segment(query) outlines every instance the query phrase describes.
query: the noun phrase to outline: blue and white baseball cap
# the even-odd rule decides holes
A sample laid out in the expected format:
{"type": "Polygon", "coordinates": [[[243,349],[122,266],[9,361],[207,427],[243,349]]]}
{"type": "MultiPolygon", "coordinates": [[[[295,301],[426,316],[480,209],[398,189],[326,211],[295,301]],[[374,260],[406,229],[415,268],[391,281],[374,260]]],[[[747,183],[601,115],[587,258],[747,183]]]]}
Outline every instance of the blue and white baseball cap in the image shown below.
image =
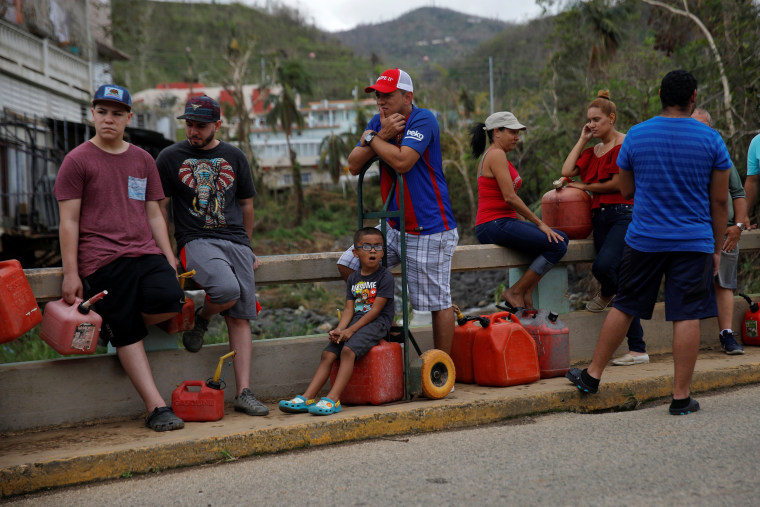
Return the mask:
{"type": "Polygon", "coordinates": [[[93,106],[99,102],[105,101],[114,102],[126,106],[127,110],[131,111],[132,104],[130,92],[126,88],[113,84],[107,84],[99,87],[94,96],[92,102],[93,106]]]}

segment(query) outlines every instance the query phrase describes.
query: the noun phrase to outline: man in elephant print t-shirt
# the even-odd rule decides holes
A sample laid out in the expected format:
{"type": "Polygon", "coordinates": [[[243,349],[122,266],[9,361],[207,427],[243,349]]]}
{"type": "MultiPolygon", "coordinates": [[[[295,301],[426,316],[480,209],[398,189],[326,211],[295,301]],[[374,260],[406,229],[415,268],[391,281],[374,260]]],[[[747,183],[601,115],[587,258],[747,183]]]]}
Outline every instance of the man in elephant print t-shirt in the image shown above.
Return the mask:
{"type": "Polygon", "coordinates": [[[214,138],[221,125],[219,103],[205,95],[188,99],[184,114],[177,118],[185,121],[187,140],[179,142],[163,150],[156,160],[166,198],[160,204],[167,222],[171,205],[180,262],[185,271],[195,270],[194,281],[206,291],[205,305],[196,312],[194,329],[184,332],[183,343],[189,352],[199,352],[211,316],[218,314],[224,315],[229,334],[230,349],[237,352],[234,363],[237,392],[235,409],[251,415],[267,415],[268,409],[255,398],[249,389],[252,346],[250,320],[257,318],[254,271],[259,262],[250,247],[254,216],[253,198],[256,194],[248,160],[238,148],[214,138]]]}

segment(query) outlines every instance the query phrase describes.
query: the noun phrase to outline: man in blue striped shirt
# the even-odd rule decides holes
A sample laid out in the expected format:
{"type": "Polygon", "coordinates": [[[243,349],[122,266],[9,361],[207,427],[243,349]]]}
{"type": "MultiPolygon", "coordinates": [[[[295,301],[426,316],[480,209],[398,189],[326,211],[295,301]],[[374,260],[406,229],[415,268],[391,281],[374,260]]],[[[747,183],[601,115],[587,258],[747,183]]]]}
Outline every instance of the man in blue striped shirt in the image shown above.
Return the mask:
{"type": "Polygon", "coordinates": [[[663,77],[659,93],[662,105],[661,114],[630,129],[621,148],[617,162],[621,170],[619,178],[622,196],[627,199],[635,197],[633,219],[626,236],[626,245],[619,271],[619,287],[615,302],[605,321],[590,365],[587,370],[571,369],[566,376],[583,392],[595,393],[605,366],[622,341],[633,317],[651,319],[661,281],[664,274],[666,320],[673,322],[674,386],[670,414],[683,415],[699,410],[699,402],[690,398],[690,384],[698,353],[700,337],[699,320],[718,315],[712,277],[717,274],[727,218],[728,178],[732,163],[724,142],[716,131],[690,117],[696,103],[697,81],[688,71],[676,70],[663,77]]]}

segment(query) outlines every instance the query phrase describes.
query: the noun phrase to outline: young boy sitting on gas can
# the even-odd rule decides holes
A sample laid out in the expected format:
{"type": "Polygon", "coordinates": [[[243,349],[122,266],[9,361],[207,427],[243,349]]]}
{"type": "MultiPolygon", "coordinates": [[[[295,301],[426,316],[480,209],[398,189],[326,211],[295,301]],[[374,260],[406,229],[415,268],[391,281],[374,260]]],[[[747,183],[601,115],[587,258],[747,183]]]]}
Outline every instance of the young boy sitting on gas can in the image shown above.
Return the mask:
{"type": "Polygon", "coordinates": [[[393,303],[394,281],[390,272],[381,264],[385,248],[384,237],[378,229],[367,227],[356,231],[353,240],[353,253],[360,261],[361,268],[350,275],[346,283],[346,304],[337,327],[329,332],[329,343],[322,352],[320,363],[309,386],[304,393],[290,400],[279,401],[279,410],[289,413],[309,412],[313,415],[329,415],[341,411],[340,397],[352,375],[355,361],[363,356],[383,338],[387,336],[393,321],[394,311],[393,303]],[[340,362],[335,381],[327,395],[317,402],[316,397],[330,376],[332,365],[339,358],[340,362]]]}

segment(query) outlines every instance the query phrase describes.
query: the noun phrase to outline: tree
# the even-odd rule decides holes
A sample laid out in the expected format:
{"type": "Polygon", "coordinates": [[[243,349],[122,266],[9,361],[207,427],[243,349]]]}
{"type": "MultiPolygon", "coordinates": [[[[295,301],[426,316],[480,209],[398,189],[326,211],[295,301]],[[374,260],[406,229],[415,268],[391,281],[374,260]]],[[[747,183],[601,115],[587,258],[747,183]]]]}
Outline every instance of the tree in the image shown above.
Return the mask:
{"type": "Polygon", "coordinates": [[[641,0],[645,3],[654,6],[663,8],[674,14],[688,18],[696,24],[706,39],[712,52],[718,68],[723,91],[724,114],[728,128],[728,137],[731,138],[735,135],[736,131],[733,115],[733,110],[731,92],[728,80],[720,52],[711,33],[700,18],[698,17],[689,10],[689,5],[687,0],[682,0],[683,9],[680,9],[666,3],[655,0],[641,0]]]}
{"type": "Polygon", "coordinates": [[[589,25],[594,36],[589,53],[588,68],[589,72],[598,71],[606,76],[606,66],[609,61],[614,58],[622,42],[622,30],[615,20],[624,20],[625,4],[617,5],[611,5],[610,0],[593,0],[581,4],[580,8],[585,21],[589,25]]]}
{"type": "Polygon", "coordinates": [[[474,227],[477,214],[477,202],[473,188],[473,181],[477,178],[474,176],[476,163],[470,155],[469,136],[467,129],[469,122],[462,122],[464,126],[454,129],[446,129],[442,130],[444,137],[441,144],[444,150],[443,167],[446,169],[453,166],[457,170],[463,181],[463,184],[467,198],[468,210],[468,226],[474,227]]]}
{"type": "Polygon", "coordinates": [[[285,135],[287,148],[291,165],[291,171],[295,196],[296,214],[296,225],[301,225],[304,217],[304,198],[300,167],[296,159],[296,154],[291,145],[294,124],[299,131],[304,125],[304,119],[298,108],[298,94],[312,94],[312,79],[300,61],[283,59],[277,61],[272,75],[274,80],[269,86],[280,88],[280,94],[270,94],[265,102],[271,107],[266,116],[266,123],[275,131],[279,125],[285,135]]]}
{"type": "Polygon", "coordinates": [[[233,97],[233,113],[237,120],[236,137],[247,158],[252,169],[254,178],[258,185],[262,183],[259,165],[252,150],[250,142],[250,113],[247,107],[243,89],[248,71],[248,66],[255,46],[251,42],[243,52],[236,38],[233,38],[229,46],[228,53],[225,58],[230,67],[230,75],[223,83],[224,88],[233,97]]]}
{"type": "Polygon", "coordinates": [[[323,139],[320,145],[320,156],[319,165],[320,169],[328,169],[334,183],[338,183],[344,166],[344,161],[348,156],[352,150],[352,146],[346,135],[337,134],[332,132],[323,139]]]}

